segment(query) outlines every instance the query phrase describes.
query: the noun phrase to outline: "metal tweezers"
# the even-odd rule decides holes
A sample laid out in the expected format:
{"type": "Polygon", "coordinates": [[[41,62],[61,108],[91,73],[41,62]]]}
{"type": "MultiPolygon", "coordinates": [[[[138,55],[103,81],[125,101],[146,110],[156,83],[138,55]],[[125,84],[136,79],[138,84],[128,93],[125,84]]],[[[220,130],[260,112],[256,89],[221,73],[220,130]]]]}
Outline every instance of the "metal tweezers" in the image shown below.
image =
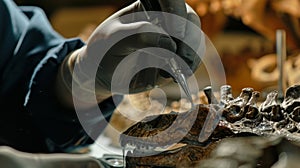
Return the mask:
{"type": "Polygon", "coordinates": [[[175,79],[179,84],[184,91],[187,97],[191,103],[191,108],[194,108],[194,105],[190,90],[189,89],[187,81],[185,76],[182,72],[180,68],[174,58],[171,58],[168,62],[174,75],[175,75],[175,79]]]}
{"type": "MultiPolygon", "coordinates": [[[[190,102],[191,102],[191,108],[194,108],[194,105],[192,97],[190,90],[188,86],[188,83],[185,75],[183,74],[181,69],[174,58],[169,58],[171,59],[165,59],[165,60],[169,66],[170,66],[171,70],[175,76],[174,77],[176,81],[177,82],[178,82],[181,88],[182,88],[190,102]]],[[[155,25],[160,26],[159,22],[157,18],[151,18],[147,12],[147,10],[154,10],[152,6],[148,1],[144,0],[140,0],[140,3],[146,16],[149,22],[153,23],[153,21],[155,25]]]]}

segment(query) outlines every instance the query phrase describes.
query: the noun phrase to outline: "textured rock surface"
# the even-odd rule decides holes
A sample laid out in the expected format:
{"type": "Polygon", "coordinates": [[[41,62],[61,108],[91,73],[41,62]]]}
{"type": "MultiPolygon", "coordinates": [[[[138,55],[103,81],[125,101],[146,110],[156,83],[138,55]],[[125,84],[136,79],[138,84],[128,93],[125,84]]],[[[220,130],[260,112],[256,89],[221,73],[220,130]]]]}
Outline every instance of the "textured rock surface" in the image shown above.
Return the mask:
{"type": "MultiPolygon", "coordinates": [[[[277,100],[278,93],[275,91],[269,93],[265,101],[258,105],[259,92],[255,91],[251,88],[244,88],[239,96],[235,98],[232,97],[230,85],[221,87],[220,96],[220,100],[216,99],[209,87],[204,89],[209,105],[198,105],[197,108],[183,113],[171,112],[173,113],[147,117],[131,127],[122,134],[120,138],[121,146],[126,147],[128,144],[135,149],[130,153],[135,156],[144,153],[150,153],[158,148],[164,151],[163,153],[142,157],[136,157],[126,156],[128,167],[132,166],[151,167],[155,166],[168,167],[178,167],[178,161],[180,160],[181,166],[192,167],[196,163],[210,156],[211,152],[220,141],[229,138],[251,136],[274,137],[285,137],[286,141],[300,142],[299,130],[300,126],[299,122],[300,120],[300,86],[297,85],[289,88],[286,92],[285,98],[282,103],[277,100]],[[214,122],[218,122],[216,127],[208,138],[204,141],[199,142],[199,136],[205,121],[208,114],[213,114],[212,109],[222,109],[220,122],[216,117],[214,122]],[[183,143],[187,145],[174,151],[168,149],[169,146],[178,143],[183,143]]],[[[254,161],[248,164],[252,166],[258,163],[256,158],[248,157],[254,161]]],[[[270,155],[271,159],[278,160],[279,156],[274,156],[270,155]]],[[[246,147],[238,150],[244,150],[248,152],[246,147]]],[[[226,162],[226,159],[219,161],[226,162]]],[[[233,162],[227,163],[231,165],[233,162]]]]}

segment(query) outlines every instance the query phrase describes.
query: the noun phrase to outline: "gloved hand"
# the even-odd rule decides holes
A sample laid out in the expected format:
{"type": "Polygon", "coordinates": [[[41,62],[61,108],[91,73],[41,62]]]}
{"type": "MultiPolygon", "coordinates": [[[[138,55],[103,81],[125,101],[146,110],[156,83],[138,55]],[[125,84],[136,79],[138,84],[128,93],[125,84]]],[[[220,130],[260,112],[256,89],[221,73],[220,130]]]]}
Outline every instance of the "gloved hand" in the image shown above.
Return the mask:
{"type": "MultiPolygon", "coordinates": [[[[195,24],[198,29],[200,29],[200,20],[196,13],[186,4],[184,0],[148,0],[148,2],[158,10],[177,15],[184,19],[171,19],[163,15],[159,16],[159,23],[154,23],[151,16],[150,20],[143,10],[146,8],[138,1],[114,14],[103,23],[97,27],[89,39],[86,46],[75,52],[70,56],[64,65],[66,70],[74,71],[72,75],[76,82],[83,90],[90,91],[90,85],[96,80],[96,95],[98,99],[102,99],[110,95],[112,77],[119,64],[130,54],[143,48],[152,47],[164,49],[178,55],[185,61],[189,68],[182,71],[187,75],[192,75],[187,72],[194,72],[200,63],[200,58],[195,51],[205,49],[205,45],[203,41],[204,37],[204,33],[195,33],[195,28],[186,22],[188,20],[195,24]],[[177,38],[171,37],[167,32],[173,31],[177,38]],[[96,71],[96,75],[92,73],[96,70],[93,67],[100,65],[96,71]],[[189,42],[186,44],[182,41],[189,42]]],[[[156,68],[150,68],[137,73],[132,79],[129,86],[129,93],[136,93],[151,89],[154,85],[167,83],[170,79],[168,75],[163,71],[156,68]]],[[[127,62],[128,69],[123,69],[124,77],[127,71],[133,71],[139,63],[151,61],[148,56],[146,59],[137,59],[127,62]]],[[[68,72],[63,71],[65,77],[68,72]]],[[[163,53],[159,55],[163,58],[163,53]]]]}

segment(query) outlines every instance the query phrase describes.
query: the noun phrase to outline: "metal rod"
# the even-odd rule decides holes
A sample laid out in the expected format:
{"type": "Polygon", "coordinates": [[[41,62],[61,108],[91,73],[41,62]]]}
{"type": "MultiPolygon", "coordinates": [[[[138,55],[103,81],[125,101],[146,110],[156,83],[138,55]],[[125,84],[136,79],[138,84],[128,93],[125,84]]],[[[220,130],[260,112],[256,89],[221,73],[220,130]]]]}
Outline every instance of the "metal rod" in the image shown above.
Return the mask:
{"type": "Polygon", "coordinates": [[[283,100],[284,96],[284,90],[287,88],[286,84],[285,71],[284,63],[285,64],[287,52],[286,54],[286,34],[285,30],[277,30],[276,33],[276,44],[277,62],[277,67],[279,72],[278,85],[278,98],[281,102],[283,100]]]}

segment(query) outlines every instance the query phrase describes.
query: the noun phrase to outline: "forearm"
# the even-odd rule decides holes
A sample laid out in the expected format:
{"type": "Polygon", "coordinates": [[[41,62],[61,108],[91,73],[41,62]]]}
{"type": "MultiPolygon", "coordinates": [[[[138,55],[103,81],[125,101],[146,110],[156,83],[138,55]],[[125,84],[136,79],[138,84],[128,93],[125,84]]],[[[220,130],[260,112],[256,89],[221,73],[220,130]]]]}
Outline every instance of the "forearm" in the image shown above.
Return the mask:
{"type": "MultiPolygon", "coordinates": [[[[93,94],[94,91],[86,88],[80,81],[76,80],[78,78],[74,78],[75,73],[73,73],[75,65],[76,65],[79,54],[79,53],[82,49],[86,49],[83,47],[81,48],[76,50],[70,53],[65,59],[61,65],[58,72],[56,83],[56,90],[58,99],[60,103],[64,106],[68,108],[74,108],[74,102],[77,102],[76,107],[79,107],[83,109],[87,109],[95,106],[94,100],[92,100],[91,96],[87,96],[92,94],[93,94]],[[76,91],[72,90],[73,86],[76,87],[76,91]]],[[[98,104],[110,97],[111,97],[111,93],[105,89],[102,89],[102,88],[98,86],[94,94],[96,96],[96,100],[98,104]]],[[[77,76],[82,74],[76,74],[77,76]]]]}

